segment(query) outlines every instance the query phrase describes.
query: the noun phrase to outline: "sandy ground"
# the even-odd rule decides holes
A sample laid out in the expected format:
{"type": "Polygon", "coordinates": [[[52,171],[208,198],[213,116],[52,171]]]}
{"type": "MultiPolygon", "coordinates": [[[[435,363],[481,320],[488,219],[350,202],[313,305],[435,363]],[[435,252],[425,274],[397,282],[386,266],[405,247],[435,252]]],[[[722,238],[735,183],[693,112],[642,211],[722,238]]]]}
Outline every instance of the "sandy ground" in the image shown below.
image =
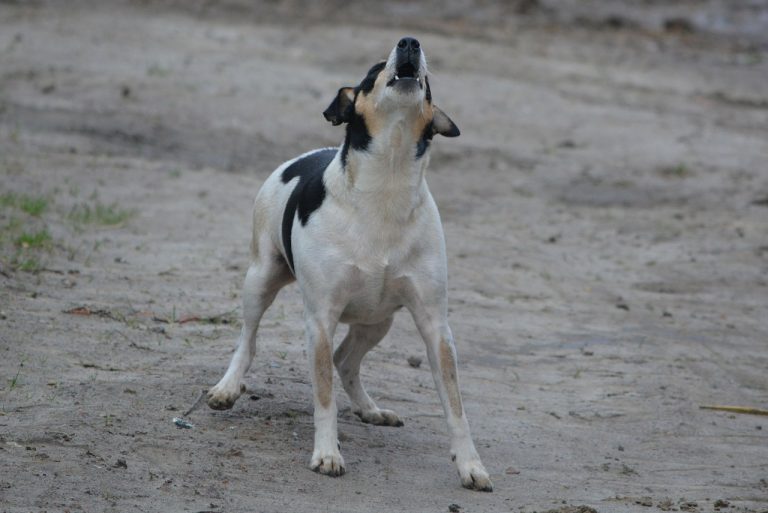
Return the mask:
{"type": "Polygon", "coordinates": [[[265,3],[251,11],[236,2],[189,4],[134,2],[89,4],[0,2],[0,283],[0,510],[5,512],[200,511],[316,512],[449,511],[575,511],[571,506],[588,505],[599,511],[707,511],[760,512],[768,510],[768,419],[699,409],[704,403],[768,407],[768,53],[765,46],[670,25],[666,32],[612,20],[559,25],[537,15],[527,26],[524,1],[507,17],[456,1],[430,19],[410,4],[396,4],[386,18],[371,3],[350,17],[295,2],[265,3]],[[307,468],[312,445],[311,397],[297,290],[287,287],[262,321],[258,356],[246,379],[249,391],[230,412],[199,410],[190,416],[194,429],[179,430],[171,422],[224,373],[238,332],[240,284],[247,264],[250,203],[263,178],[281,161],[317,146],[338,144],[343,134],[320,116],[339,86],[352,84],[407,31],[419,37],[430,59],[435,99],[463,130],[460,139],[436,141],[428,180],[443,215],[449,251],[451,322],[457,340],[463,396],[479,450],[496,486],[492,495],[462,490],[450,459],[442,411],[427,367],[411,368],[405,359],[425,354],[410,318],[401,314],[389,336],[364,362],[363,378],[380,404],[406,417],[404,428],[380,428],[359,423],[339,389],[339,431],[349,473],[338,480],[316,475],[307,468]]]}

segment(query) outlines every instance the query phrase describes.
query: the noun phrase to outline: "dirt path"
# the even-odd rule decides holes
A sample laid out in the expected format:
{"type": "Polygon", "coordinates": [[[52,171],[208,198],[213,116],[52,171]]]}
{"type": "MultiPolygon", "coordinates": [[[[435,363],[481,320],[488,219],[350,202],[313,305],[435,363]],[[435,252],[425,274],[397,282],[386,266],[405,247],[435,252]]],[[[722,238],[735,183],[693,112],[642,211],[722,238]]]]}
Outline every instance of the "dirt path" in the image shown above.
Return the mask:
{"type": "Polygon", "coordinates": [[[341,390],[339,430],[349,473],[339,480],[318,476],[307,468],[312,442],[310,392],[297,291],[286,288],[262,322],[258,357],[246,380],[250,390],[230,412],[195,411],[192,430],[177,429],[170,421],[193,403],[200,390],[216,382],[228,362],[239,327],[239,291],[248,257],[249,207],[261,180],[281,161],[314,147],[337,144],[343,135],[319,115],[339,86],[353,83],[403,35],[395,23],[360,26],[295,20],[288,7],[271,11],[268,24],[226,9],[200,13],[138,2],[99,7],[0,3],[0,225],[0,511],[293,511],[445,511],[455,503],[465,512],[541,511],[585,504],[602,511],[713,511],[719,499],[721,511],[755,512],[768,510],[768,419],[701,410],[698,405],[715,403],[768,407],[768,86],[768,52],[700,35],[576,28],[479,31],[446,18],[417,33],[431,62],[435,99],[461,127],[462,138],[435,142],[429,182],[443,215],[449,249],[451,321],[457,341],[465,403],[478,447],[497,487],[492,495],[461,490],[450,460],[441,409],[427,367],[411,368],[405,359],[425,353],[410,319],[400,316],[386,341],[365,360],[363,375],[372,395],[407,418],[401,430],[359,424],[341,390]]]}

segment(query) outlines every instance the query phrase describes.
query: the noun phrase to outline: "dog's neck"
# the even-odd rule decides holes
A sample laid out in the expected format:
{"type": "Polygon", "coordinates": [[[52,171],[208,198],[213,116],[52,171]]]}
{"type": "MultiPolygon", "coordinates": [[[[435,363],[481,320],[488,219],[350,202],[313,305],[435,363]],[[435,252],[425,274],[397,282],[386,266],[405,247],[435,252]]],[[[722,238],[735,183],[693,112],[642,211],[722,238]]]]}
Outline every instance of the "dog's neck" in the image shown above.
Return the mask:
{"type": "Polygon", "coordinates": [[[331,183],[327,183],[332,193],[343,194],[350,201],[363,207],[371,207],[383,215],[393,216],[401,220],[407,219],[423,201],[426,192],[425,171],[429,161],[429,149],[417,158],[417,145],[421,136],[420,132],[413,129],[416,119],[420,114],[391,116],[382,126],[377,127],[376,134],[369,142],[365,150],[357,150],[348,146],[344,164],[339,160],[336,176],[327,177],[331,183]]]}

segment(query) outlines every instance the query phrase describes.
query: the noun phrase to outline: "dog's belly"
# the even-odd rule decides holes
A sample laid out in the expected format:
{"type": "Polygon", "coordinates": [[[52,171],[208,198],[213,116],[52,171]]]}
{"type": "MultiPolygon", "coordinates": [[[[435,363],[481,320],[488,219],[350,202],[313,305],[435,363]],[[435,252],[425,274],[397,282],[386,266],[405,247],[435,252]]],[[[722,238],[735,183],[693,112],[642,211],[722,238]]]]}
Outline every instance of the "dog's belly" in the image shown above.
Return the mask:
{"type": "Polygon", "coordinates": [[[373,324],[382,322],[403,306],[404,299],[402,294],[404,278],[395,276],[387,267],[377,272],[366,272],[355,266],[349,283],[348,300],[340,317],[340,322],[350,324],[373,324]]]}

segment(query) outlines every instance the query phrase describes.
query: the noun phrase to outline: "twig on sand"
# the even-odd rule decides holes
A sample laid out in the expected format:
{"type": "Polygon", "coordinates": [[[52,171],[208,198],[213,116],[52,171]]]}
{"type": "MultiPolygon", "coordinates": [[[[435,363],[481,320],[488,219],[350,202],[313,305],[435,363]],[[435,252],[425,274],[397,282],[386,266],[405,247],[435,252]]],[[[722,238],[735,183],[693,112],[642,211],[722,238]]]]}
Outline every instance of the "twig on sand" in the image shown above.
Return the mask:
{"type": "Polygon", "coordinates": [[[201,406],[206,398],[208,390],[204,388],[196,401],[183,415],[183,417],[187,417],[201,406]]]}
{"type": "Polygon", "coordinates": [[[702,409],[724,411],[728,412],[744,414],[761,415],[768,415],[768,410],[750,407],[737,406],[717,405],[700,405],[699,408],[702,409]]]}

